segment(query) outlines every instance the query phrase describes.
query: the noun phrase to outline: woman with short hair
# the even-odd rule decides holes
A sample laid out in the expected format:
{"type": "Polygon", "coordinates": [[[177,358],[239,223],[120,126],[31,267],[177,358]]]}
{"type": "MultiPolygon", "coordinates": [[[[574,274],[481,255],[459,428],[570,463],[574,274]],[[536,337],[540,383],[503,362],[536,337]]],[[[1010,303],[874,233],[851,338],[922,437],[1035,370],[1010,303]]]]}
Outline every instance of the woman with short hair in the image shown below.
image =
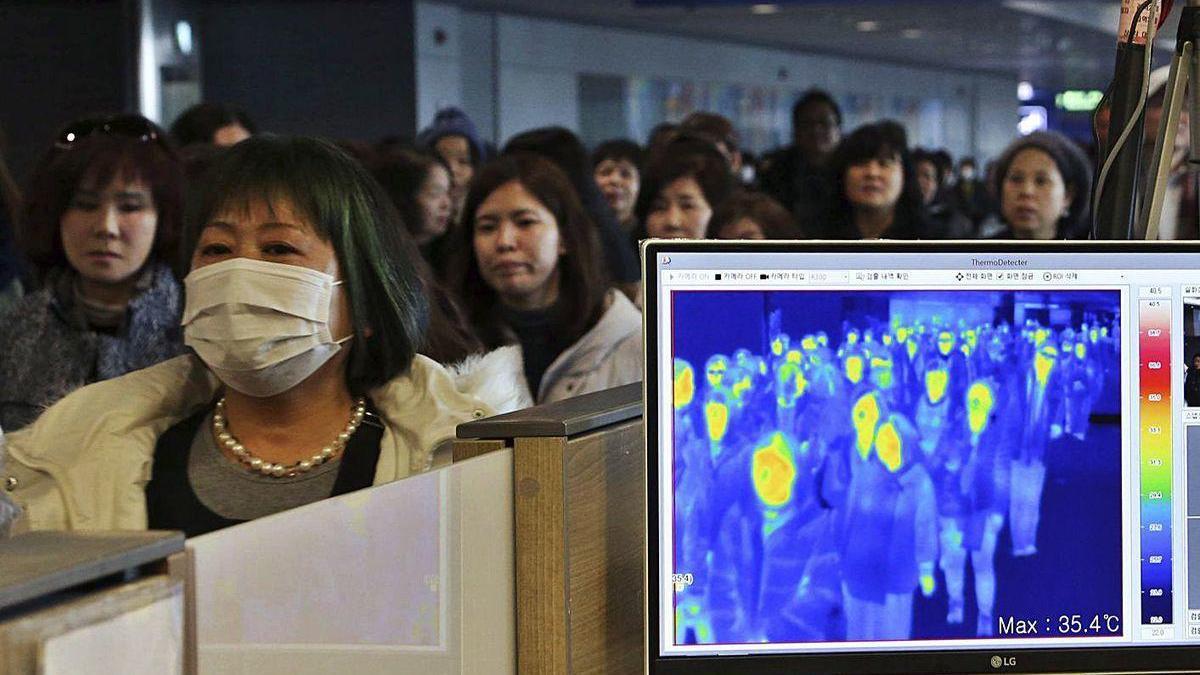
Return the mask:
{"type": "Polygon", "coordinates": [[[739,191],[725,201],[723,205],[715,211],[708,229],[710,238],[724,239],[777,240],[791,240],[803,238],[803,233],[796,224],[792,215],[772,198],[762,193],[750,191],[739,191]]]}
{"type": "Polygon", "coordinates": [[[642,227],[634,237],[701,239],[706,237],[713,214],[733,192],[736,186],[727,161],[709,139],[682,133],[667,143],[651,161],[645,173],[635,212],[642,227]]]}
{"type": "Polygon", "coordinates": [[[450,196],[452,181],[449,165],[438,156],[410,149],[399,149],[382,153],[371,166],[371,172],[391,198],[414,240],[424,253],[449,231],[452,205],[450,196]]]}
{"type": "Polygon", "coordinates": [[[228,147],[250,137],[257,131],[257,127],[244,110],[228,104],[208,102],[203,102],[192,106],[182,113],[171,127],[171,135],[181,149],[193,145],[212,145],[220,147],[228,147]]]}
{"type": "Polygon", "coordinates": [[[637,225],[634,209],[639,192],[645,152],[637,143],[626,139],[613,139],[602,143],[594,150],[591,157],[594,179],[604,198],[615,214],[623,231],[628,233],[634,230],[637,225]]]}
{"type": "Polygon", "coordinates": [[[994,166],[993,189],[1000,202],[999,214],[984,221],[980,228],[984,238],[1045,240],[1054,239],[1087,239],[1090,230],[1091,166],[1083,152],[1069,139],[1055,132],[1036,132],[1013,141],[994,166]]]}
{"type": "Polygon", "coordinates": [[[843,140],[829,160],[829,171],[834,187],[832,207],[819,238],[840,239],[909,239],[936,238],[937,234],[924,217],[922,200],[904,128],[895,122],[887,120],[858,128],[843,140]]]}
{"type": "Polygon", "coordinates": [[[184,242],[192,260],[182,321],[185,340],[192,353],[122,377],[83,388],[51,407],[36,423],[8,438],[8,482],[33,529],[177,529],[195,535],[426,470],[439,446],[453,438],[458,423],[520,407],[528,401],[512,353],[495,352],[454,373],[418,353],[429,312],[416,264],[419,256],[383,191],[360,164],[326,141],[258,135],[231,148],[217,161],[191,208],[184,242]]]}
{"type": "Polygon", "coordinates": [[[143,368],[178,355],[182,349],[178,326],[182,292],[172,271],[182,219],[183,168],[160,128],[140,115],[82,119],[66,126],[34,171],[17,240],[40,287],[13,305],[0,321],[0,427],[10,431],[30,423],[42,409],[78,387],[143,368]]]}

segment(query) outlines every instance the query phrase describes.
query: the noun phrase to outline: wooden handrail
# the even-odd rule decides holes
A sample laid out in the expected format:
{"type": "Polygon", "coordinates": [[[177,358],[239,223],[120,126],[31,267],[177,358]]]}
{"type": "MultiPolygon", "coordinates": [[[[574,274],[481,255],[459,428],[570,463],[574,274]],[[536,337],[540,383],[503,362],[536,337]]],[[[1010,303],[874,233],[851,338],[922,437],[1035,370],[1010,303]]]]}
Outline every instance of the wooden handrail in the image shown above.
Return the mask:
{"type": "Polygon", "coordinates": [[[457,438],[462,439],[499,439],[553,437],[572,437],[598,429],[641,417],[642,413],[642,383],[635,383],[476,421],[461,424],[457,428],[457,438]]]}

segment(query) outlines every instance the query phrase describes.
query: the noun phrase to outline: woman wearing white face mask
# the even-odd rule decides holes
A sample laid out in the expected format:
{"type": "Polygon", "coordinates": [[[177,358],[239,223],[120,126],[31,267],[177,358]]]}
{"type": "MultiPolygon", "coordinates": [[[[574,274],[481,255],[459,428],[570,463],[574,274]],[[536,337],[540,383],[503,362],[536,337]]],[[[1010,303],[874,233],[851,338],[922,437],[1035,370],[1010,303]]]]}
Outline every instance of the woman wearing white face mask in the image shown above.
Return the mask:
{"type": "Polygon", "coordinates": [[[429,315],[417,253],[385,195],[362,167],[325,141],[259,136],[234,146],[214,166],[190,213],[186,242],[192,244],[191,271],[185,281],[184,340],[196,353],[78,391],[50,409],[32,426],[9,437],[9,482],[31,528],[181,529],[191,536],[427,469],[435,448],[452,437],[457,423],[521,407],[528,401],[514,352],[496,352],[455,373],[416,353],[429,315]]]}

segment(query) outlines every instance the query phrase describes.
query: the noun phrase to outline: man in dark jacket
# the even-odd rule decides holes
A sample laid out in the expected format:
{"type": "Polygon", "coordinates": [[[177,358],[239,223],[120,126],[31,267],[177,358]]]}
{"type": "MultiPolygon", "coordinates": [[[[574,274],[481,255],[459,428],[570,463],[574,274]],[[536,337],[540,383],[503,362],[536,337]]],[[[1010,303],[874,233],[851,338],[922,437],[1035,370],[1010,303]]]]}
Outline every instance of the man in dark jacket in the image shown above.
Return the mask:
{"type": "Polygon", "coordinates": [[[1186,405],[1190,407],[1200,407],[1200,353],[1193,355],[1185,380],[1184,393],[1186,405]]]}
{"type": "Polygon", "coordinates": [[[826,161],[841,140],[842,114],[835,100],[825,91],[814,89],[803,94],[792,108],[793,144],[770,155],[764,161],[761,176],[762,189],[792,211],[799,225],[810,233],[821,223],[815,222],[826,212],[833,188],[823,169],[826,161]]]}

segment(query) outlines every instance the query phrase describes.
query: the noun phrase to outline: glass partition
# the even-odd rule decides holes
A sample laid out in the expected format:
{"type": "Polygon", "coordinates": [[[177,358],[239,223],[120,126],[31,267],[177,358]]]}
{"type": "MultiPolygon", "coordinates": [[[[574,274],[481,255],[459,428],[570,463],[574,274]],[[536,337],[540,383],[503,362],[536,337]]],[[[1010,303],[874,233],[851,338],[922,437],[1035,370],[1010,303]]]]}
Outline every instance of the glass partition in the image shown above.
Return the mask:
{"type": "Polygon", "coordinates": [[[502,450],[407,479],[317,503],[189,540],[195,555],[197,627],[200,673],[251,672],[265,674],[420,672],[424,675],[484,672],[502,674],[515,672],[515,639],[512,450],[502,450]]]}

